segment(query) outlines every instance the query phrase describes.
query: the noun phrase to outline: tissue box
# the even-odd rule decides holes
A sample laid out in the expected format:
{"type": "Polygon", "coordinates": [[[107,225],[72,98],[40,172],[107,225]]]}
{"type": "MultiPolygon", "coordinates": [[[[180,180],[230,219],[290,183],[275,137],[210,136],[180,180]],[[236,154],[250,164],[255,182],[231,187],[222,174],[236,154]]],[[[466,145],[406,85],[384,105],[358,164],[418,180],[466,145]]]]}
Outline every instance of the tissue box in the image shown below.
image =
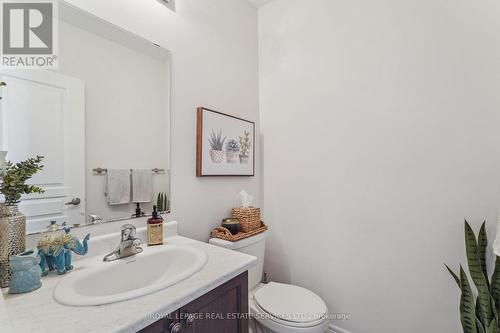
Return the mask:
{"type": "Polygon", "coordinates": [[[240,222],[240,230],[243,232],[250,232],[257,229],[261,226],[260,212],[260,208],[252,207],[241,207],[237,208],[232,208],[232,217],[238,219],[240,222]]]}

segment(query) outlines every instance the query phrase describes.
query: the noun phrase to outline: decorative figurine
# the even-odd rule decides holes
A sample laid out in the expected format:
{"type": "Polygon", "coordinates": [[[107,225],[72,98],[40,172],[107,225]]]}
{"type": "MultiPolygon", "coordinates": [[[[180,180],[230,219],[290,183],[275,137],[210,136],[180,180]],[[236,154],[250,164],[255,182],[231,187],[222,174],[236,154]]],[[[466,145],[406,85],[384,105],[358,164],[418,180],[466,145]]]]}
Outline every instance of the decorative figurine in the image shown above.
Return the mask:
{"type": "Polygon", "coordinates": [[[42,283],[41,282],[42,271],[39,265],[40,260],[37,249],[33,249],[22,253],[18,255],[9,256],[10,268],[12,274],[9,287],[9,293],[14,294],[25,293],[33,291],[41,287],[42,283]]]}
{"type": "Polygon", "coordinates": [[[57,270],[57,274],[61,275],[73,269],[72,260],[72,251],[79,255],[86,255],[88,250],[88,241],[90,238],[90,234],[87,234],[83,240],[83,243],[79,241],[76,237],[70,235],[70,228],[63,225],[65,234],[56,236],[57,226],[53,220],[50,227],[52,231],[41,239],[38,244],[38,254],[40,258],[40,266],[43,276],[47,275],[49,271],[57,270]]]}

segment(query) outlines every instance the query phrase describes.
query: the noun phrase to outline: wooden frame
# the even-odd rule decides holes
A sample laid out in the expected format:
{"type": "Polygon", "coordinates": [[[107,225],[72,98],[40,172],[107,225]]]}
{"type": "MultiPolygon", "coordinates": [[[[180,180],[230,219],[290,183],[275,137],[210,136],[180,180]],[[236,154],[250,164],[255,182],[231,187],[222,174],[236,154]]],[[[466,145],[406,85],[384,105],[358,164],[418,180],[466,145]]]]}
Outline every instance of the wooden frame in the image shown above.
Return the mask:
{"type": "Polygon", "coordinates": [[[255,123],[251,121],[202,107],[197,108],[197,136],[196,159],[196,177],[229,176],[255,176],[255,123]],[[232,128],[228,129],[227,126],[224,131],[233,133],[229,140],[225,135],[224,139],[219,141],[219,147],[222,141],[222,147],[218,150],[213,149],[209,141],[207,123],[213,123],[220,121],[220,125],[216,126],[219,130],[211,127],[211,135],[217,135],[222,139],[223,132],[223,124],[232,128]],[[227,143],[236,141],[238,144],[239,139],[239,144],[233,146],[232,152],[228,150],[227,143]],[[245,140],[249,144],[243,145],[247,148],[242,150],[241,140],[245,140]],[[238,131],[237,127],[242,127],[239,131],[242,135],[235,136],[234,132],[238,131]],[[246,154],[242,151],[246,149],[246,154]]]}

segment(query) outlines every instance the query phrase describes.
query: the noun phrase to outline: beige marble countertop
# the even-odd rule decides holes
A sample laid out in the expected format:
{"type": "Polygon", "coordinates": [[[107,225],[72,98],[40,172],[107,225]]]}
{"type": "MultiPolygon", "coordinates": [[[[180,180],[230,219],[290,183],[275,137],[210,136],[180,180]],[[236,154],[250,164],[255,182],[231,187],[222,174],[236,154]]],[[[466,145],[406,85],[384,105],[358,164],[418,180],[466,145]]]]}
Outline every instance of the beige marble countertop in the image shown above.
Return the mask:
{"type": "MultiPolygon", "coordinates": [[[[256,263],[257,258],[237,252],[228,250],[176,235],[177,223],[172,221],[170,227],[165,229],[175,236],[167,238],[167,244],[187,245],[198,248],[206,252],[209,260],[201,270],[182,282],[153,294],[122,302],[107,305],[87,307],[75,307],[62,305],[55,301],[52,296],[54,288],[64,276],[59,276],[53,272],[47,277],[42,278],[43,287],[31,293],[19,295],[11,295],[7,293],[8,289],[3,289],[0,295],[0,332],[4,333],[45,332],[92,332],[100,333],[117,332],[135,332],[149,325],[157,320],[157,315],[169,314],[218,286],[246,271],[256,263]],[[175,233],[170,232],[175,226],[175,233]]],[[[101,244],[114,244],[109,241],[109,236],[100,236],[88,245],[91,250],[93,246],[99,248],[96,244],[100,245],[102,251],[106,251],[101,244]]],[[[102,255],[95,250],[91,251],[93,255],[102,255]]],[[[78,267],[78,260],[73,264],[78,267]]],[[[144,231],[138,230],[138,235],[144,231]]]]}

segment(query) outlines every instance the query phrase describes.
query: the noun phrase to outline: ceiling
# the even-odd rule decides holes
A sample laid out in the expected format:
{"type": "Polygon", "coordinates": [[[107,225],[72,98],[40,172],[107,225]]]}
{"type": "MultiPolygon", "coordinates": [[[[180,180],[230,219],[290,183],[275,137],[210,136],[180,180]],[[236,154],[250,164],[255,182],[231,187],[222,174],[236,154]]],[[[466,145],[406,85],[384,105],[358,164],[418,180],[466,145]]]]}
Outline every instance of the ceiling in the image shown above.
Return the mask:
{"type": "Polygon", "coordinates": [[[259,7],[264,5],[269,2],[273,0],[248,0],[250,3],[256,7],[259,7]]]}

